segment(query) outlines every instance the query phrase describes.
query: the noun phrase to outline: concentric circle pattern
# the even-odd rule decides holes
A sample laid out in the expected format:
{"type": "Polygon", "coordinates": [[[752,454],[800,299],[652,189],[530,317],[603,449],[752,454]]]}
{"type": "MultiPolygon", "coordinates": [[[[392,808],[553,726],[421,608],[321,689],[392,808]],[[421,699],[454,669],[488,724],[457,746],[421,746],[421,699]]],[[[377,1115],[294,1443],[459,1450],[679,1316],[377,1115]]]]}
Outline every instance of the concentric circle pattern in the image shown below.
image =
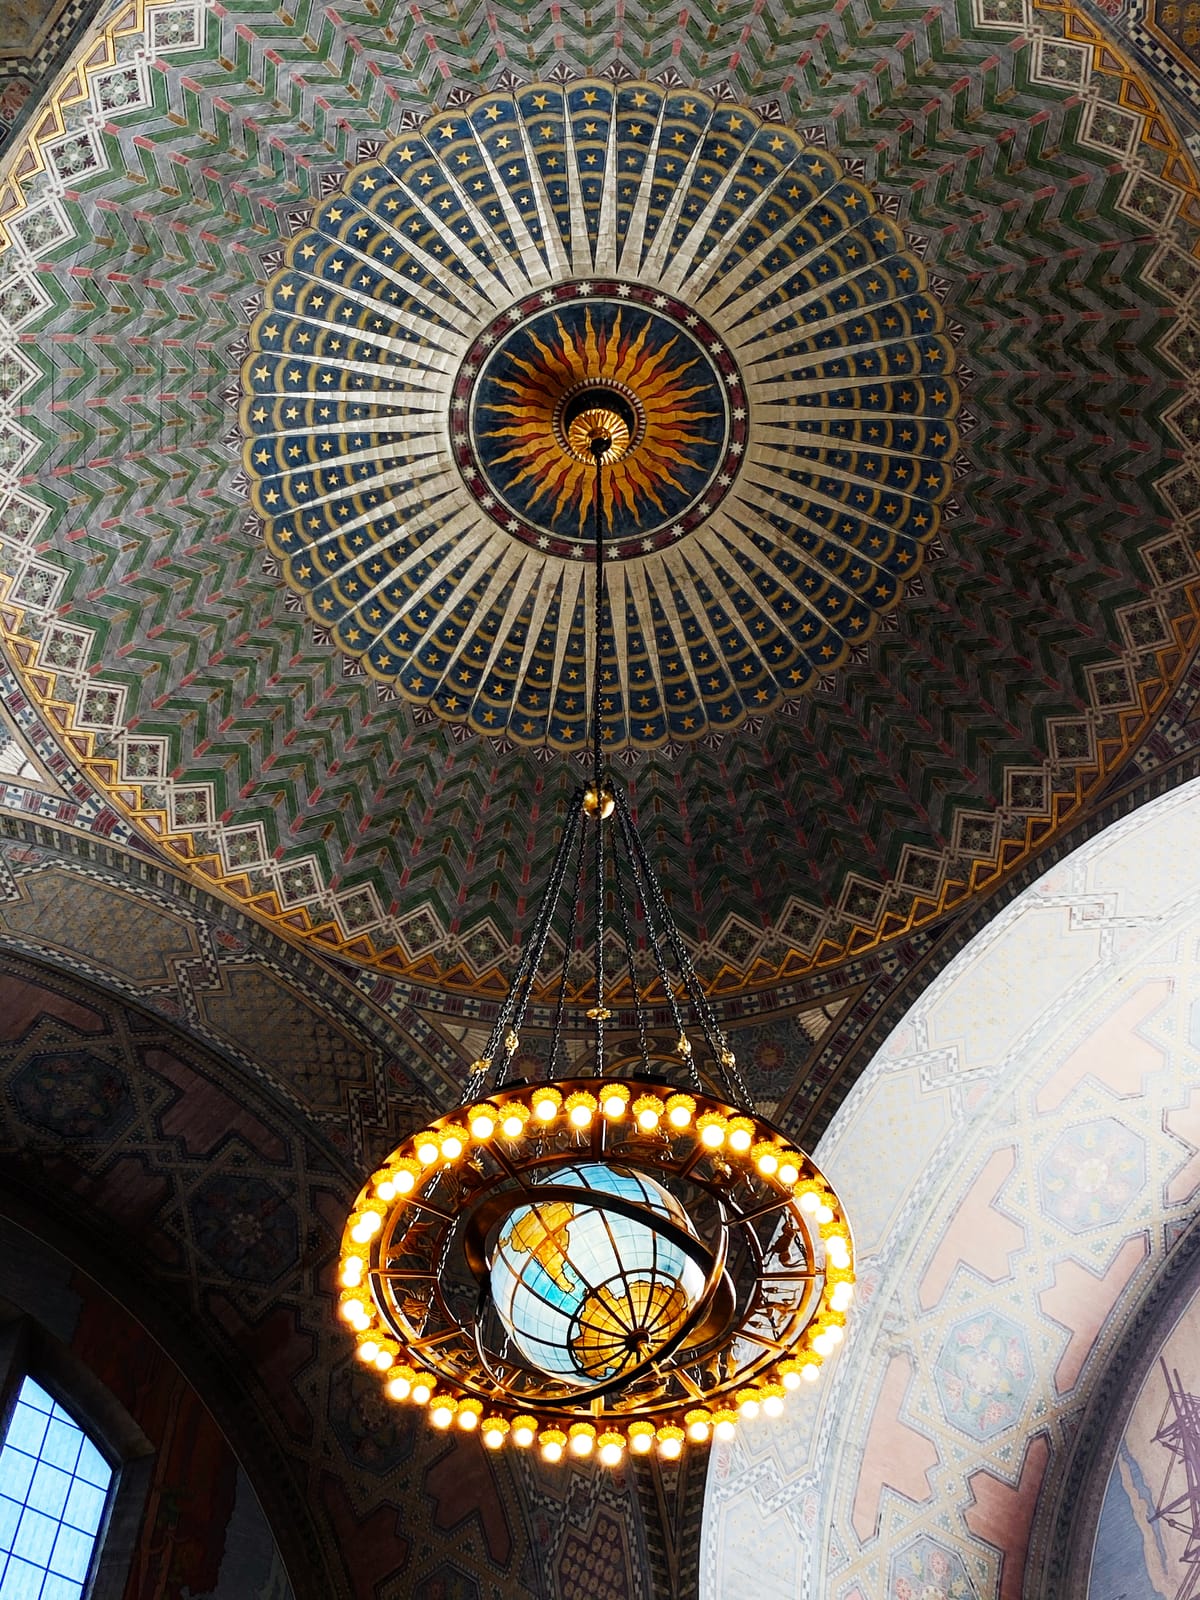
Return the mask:
{"type": "Polygon", "coordinates": [[[485,96],[430,120],[348,174],[341,192],[323,203],[272,281],[244,368],[243,424],[255,503],[289,580],[341,649],[411,699],[478,730],[571,750],[585,742],[592,573],[584,560],[592,476],[555,421],[578,386],[602,382],[628,393],[639,429],[605,487],[612,556],[606,579],[614,652],[601,666],[605,742],[648,746],[732,726],[813,684],[895,604],[937,528],[957,445],[952,351],[922,269],[895,226],[826,152],[738,105],[650,83],[583,80],[485,96]]]}

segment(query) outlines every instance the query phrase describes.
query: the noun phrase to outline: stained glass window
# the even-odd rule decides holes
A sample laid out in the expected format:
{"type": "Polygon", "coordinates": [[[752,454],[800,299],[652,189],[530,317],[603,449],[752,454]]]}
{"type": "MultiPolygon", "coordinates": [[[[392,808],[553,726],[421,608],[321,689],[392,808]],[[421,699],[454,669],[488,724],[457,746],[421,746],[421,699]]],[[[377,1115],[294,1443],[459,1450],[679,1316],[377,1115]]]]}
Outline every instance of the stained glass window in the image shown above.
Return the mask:
{"type": "Polygon", "coordinates": [[[81,1600],[93,1560],[113,1478],[113,1471],[82,1427],[28,1376],[23,1382],[0,1453],[0,1600],[81,1600]]]}

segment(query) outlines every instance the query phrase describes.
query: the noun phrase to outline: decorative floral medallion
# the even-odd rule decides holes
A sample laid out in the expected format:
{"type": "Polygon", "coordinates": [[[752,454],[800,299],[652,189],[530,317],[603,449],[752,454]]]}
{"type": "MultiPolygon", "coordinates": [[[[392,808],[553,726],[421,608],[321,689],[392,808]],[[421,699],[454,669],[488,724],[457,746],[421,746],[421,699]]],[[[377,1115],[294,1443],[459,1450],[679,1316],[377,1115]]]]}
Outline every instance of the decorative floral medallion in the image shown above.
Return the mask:
{"type": "Polygon", "coordinates": [[[741,106],[661,85],[583,80],[485,96],[433,118],[351,171],[292,244],[253,329],[241,407],[254,500],[288,580],[341,650],[414,701],[482,731],[574,750],[586,737],[586,621],[594,602],[587,548],[594,467],[570,427],[575,403],[593,388],[617,396],[620,439],[605,477],[606,593],[616,650],[603,666],[605,742],[649,746],[733,726],[816,683],[895,605],[939,524],[957,444],[952,350],[922,268],[896,227],[829,154],[741,106]]]}
{"type": "Polygon", "coordinates": [[[987,1440],[1015,1424],[1031,1389],[1034,1369],[1023,1328],[1010,1320],[987,1310],[953,1327],[946,1339],[935,1366],[935,1380],[946,1419],[977,1440],[987,1440]]]}

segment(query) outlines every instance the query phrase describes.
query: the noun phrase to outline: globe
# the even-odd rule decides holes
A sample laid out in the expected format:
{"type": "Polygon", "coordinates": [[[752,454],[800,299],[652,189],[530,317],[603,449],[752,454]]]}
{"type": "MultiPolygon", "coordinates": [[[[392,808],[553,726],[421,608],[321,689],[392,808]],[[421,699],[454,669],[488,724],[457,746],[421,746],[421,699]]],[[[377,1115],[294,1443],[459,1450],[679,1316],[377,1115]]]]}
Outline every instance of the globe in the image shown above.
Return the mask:
{"type": "Polygon", "coordinates": [[[688,1217],[676,1199],[651,1178],[623,1168],[591,1162],[561,1166],[535,1181],[580,1190],[579,1200],[557,1198],[519,1205],[502,1224],[489,1264],[491,1293],[499,1318],[519,1352],[531,1366],[585,1389],[608,1381],[651,1357],[678,1332],[704,1292],[705,1273],[699,1263],[655,1224],[665,1219],[697,1238],[688,1217]],[[608,1196],[634,1203],[642,1214],[635,1220],[605,1204],[608,1196]]]}

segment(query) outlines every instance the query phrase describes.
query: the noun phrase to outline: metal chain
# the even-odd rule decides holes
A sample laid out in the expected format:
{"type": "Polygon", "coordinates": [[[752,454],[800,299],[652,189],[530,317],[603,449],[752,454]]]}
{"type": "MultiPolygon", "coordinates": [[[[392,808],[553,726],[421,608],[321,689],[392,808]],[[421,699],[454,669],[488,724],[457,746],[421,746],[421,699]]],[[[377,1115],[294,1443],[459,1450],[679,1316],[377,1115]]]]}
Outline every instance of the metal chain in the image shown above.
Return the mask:
{"type": "MultiPolygon", "coordinates": [[[[646,877],[656,913],[661,919],[674,955],[679,973],[715,1061],[721,1082],[731,1098],[752,1109],[752,1101],[725,1033],[703,989],[686,946],[668,907],[642,840],[635,827],[622,795],[618,801],[631,851],[646,877]]],[[[649,910],[647,906],[647,919],[650,924],[649,910]]]]}
{"type": "MultiPolygon", "coordinates": [[[[637,892],[642,902],[645,923],[649,937],[656,968],[672,1017],[681,1039],[686,1037],[686,1024],[675,995],[674,986],[662,949],[660,932],[651,913],[651,901],[645,887],[634,842],[637,836],[622,795],[617,795],[616,813],[629,856],[632,873],[637,892]]],[[[703,1087],[694,1058],[690,1054],[685,1057],[695,1087],[702,1091],[703,1087]]]]}
{"type": "Polygon", "coordinates": [[[609,441],[594,438],[592,447],[595,463],[594,498],[595,579],[593,667],[594,678],[592,703],[594,821],[596,828],[594,879],[595,909],[595,1002],[592,1013],[595,1023],[595,1052],[593,1076],[603,1077],[605,1065],[605,1023],[607,1019],[604,980],[605,895],[604,794],[602,775],[601,689],[601,661],[603,637],[602,587],[603,579],[602,478],[602,458],[609,441]]]}
{"type": "Polygon", "coordinates": [[[551,1053],[547,1066],[547,1077],[552,1080],[555,1076],[563,1040],[569,962],[576,918],[582,909],[582,893],[586,854],[585,844],[586,830],[580,829],[578,835],[578,849],[574,882],[574,891],[570,905],[576,915],[569,918],[552,1029],[551,1053]]]}
{"type": "MultiPolygon", "coordinates": [[[[564,829],[550,872],[543,898],[539,905],[530,939],[523,947],[513,979],[499,1010],[477,1069],[468,1079],[459,1105],[468,1105],[485,1093],[489,1076],[510,1032],[510,1022],[520,999],[520,1011],[515,1024],[519,1028],[545,947],[550,923],[559,897],[572,844],[582,816],[583,792],[578,790],[571,801],[564,829]]],[[[511,1052],[506,1052],[506,1057],[496,1084],[503,1083],[511,1052]]]]}
{"type": "MultiPolygon", "coordinates": [[[[551,877],[539,913],[533,959],[529,966],[525,983],[514,1012],[511,1027],[513,1035],[518,1034],[523,1024],[536,979],[544,954],[554,914],[560,899],[571,847],[577,829],[581,828],[583,813],[583,792],[577,790],[571,800],[566,829],[552,868],[551,877]]],[[[505,1081],[508,1065],[512,1057],[506,1045],[506,1059],[498,1080],[501,1085],[505,1081]]]]}
{"type": "Polygon", "coordinates": [[[622,926],[622,935],[625,945],[630,986],[633,997],[642,1065],[648,1075],[650,1071],[648,1048],[646,1011],[642,1001],[635,966],[635,950],[628,905],[625,892],[625,884],[620,852],[614,840],[613,856],[616,881],[616,898],[622,926]]]}

